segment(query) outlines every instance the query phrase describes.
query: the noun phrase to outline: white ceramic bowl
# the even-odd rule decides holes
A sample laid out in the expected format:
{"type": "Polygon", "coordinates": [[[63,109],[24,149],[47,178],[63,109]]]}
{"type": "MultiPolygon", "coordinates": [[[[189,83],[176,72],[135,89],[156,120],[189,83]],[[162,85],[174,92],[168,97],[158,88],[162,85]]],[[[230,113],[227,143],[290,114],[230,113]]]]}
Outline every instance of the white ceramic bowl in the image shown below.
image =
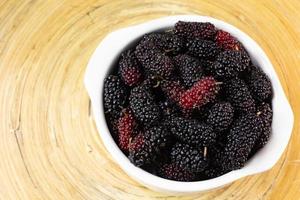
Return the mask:
{"type": "Polygon", "coordinates": [[[268,170],[274,166],[284,151],[290,138],[293,126],[293,113],[274,69],[267,56],[257,43],[239,29],[225,22],[206,16],[197,16],[184,15],[167,17],[154,20],[141,24],[121,29],[110,33],[98,46],[91,58],[86,71],[84,82],[92,103],[92,108],[97,128],[105,146],[115,160],[128,175],[142,184],[154,190],[174,194],[185,194],[201,192],[217,188],[223,186],[243,177],[268,170]],[[151,174],[133,165],[117,146],[112,137],[106,123],[104,114],[102,94],[104,80],[109,70],[124,49],[138,38],[140,38],[143,34],[171,27],[179,20],[187,21],[208,22],[213,23],[216,27],[224,30],[230,33],[241,41],[249,53],[254,63],[260,66],[269,77],[272,83],[274,92],[273,103],[273,113],[272,135],[266,146],[262,149],[250,160],[246,164],[242,169],[232,171],[222,176],[209,180],[193,182],[179,182],[164,179],[151,174]]]}

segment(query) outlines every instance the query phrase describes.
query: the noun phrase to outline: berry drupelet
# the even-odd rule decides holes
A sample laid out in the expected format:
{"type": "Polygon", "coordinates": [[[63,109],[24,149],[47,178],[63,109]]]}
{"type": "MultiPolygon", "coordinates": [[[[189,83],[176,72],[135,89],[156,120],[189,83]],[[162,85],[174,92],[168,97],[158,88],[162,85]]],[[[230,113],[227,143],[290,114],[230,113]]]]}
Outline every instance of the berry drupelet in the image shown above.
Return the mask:
{"type": "Polygon", "coordinates": [[[271,135],[271,126],[272,122],[273,112],[270,105],[267,103],[263,103],[257,107],[257,114],[262,121],[263,125],[263,129],[261,134],[257,141],[256,141],[254,149],[257,150],[265,146],[269,139],[271,135]]]}
{"type": "Polygon", "coordinates": [[[192,117],[192,118],[196,119],[200,121],[206,121],[208,117],[210,109],[211,109],[215,102],[215,101],[216,100],[212,101],[204,105],[197,109],[193,110],[192,117]]]}
{"type": "Polygon", "coordinates": [[[231,34],[227,32],[222,30],[218,30],[216,35],[216,39],[215,39],[217,44],[224,49],[233,50],[239,51],[241,49],[241,45],[236,38],[234,38],[231,34]]]}
{"type": "Polygon", "coordinates": [[[186,44],[187,51],[187,55],[188,54],[192,56],[197,57],[201,59],[207,59],[211,60],[215,58],[220,52],[220,48],[213,42],[208,40],[194,39],[192,40],[188,40],[186,44]]]}
{"type": "Polygon", "coordinates": [[[154,99],[154,97],[151,91],[147,90],[147,87],[143,85],[133,88],[132,90],[129,99],[130,108],[131,108],[136,119],[143,124],[147,126],[148,126],[154,123],[159,120],[160,116],[160,112],[159,108],[154,99]]]}
{"type": "Polygon", "coordinates": [[[164,178],[166,178],[172,180],[181,181],[185,182],[192,181],[195,179],[195,174],[181,167],[180,167],[173,163],[169,163],[171,164],[164,164],[160,169],[159,175],[164,178]]]}
{"type": "Polygon", "coordinates": [[[129,158],[132,163],[133,163],[137,166],[142,166],[146,164],[148,164],[155,160],[160,153],[160,151],[168,146],[168,144],[169,138],[168,140],[169,134],[168,132],[164,127],[160,126],[154,126],[146,131],[145,133],[140,133],[135,137],[134,138],[129,145],[129,158]]]}
{"type": "Polygon", "coordinates": [[[173,135],[178,139],[185,143],[199,147],[209,146],[215,143],[216,137],[216,135],[212,127],[202,122],[200,122],[196,120],[191,120],[179,117],[177,118],[173,118],[173,119],[170,123],[170,129],[173,135]]]}
{"type": "Polygon", "coordinates": [[[219,84],[213,77],[209,76],[210,77],[204,77],[201,79],[196,83],[188,90],[183,93],[180,98],[180,106],[181,106],[183,110],[188,110],[201,107],[202,106],[209,102],[214,100],[216,96],[220,89],[219,84]]]}
{"type": "Polygon", "coordinates": [[[154,149],[155,148],[151,147],[150,140],[149,142],[143,133],[138,133],[140,134],[136,135],[130,143],[129,146],[129,155],[128,157],[130,161],[134,164],[139,167],[150,163],[155,159],[155,154],[154,149]]]}
{"type": "Polygon", "coordinates": [[[205,175],[206,179],[209,179],[217,177],[222,175],[228,172],[228,170],[222,168],[223,162],[224,164],[223,158],[224,160],[224,149],[223,145],[217,144],[213,146],[208,148],[207,153],[208,158],[209,156],[209,166],[204,170],[203,174],[205,175]]]}
{"type": "Polygon", "coordinates": [[[176,35],[169,33],[150,33],[152,34],[147,34],[144,38],[144,40],[147,40],[147,42],[151,42],[159,49],[164,53],[168,55],[175,55],[182,51],[183,51],[184,45],[184,40],[176,35]]]}
{"type": "Polygon", "coordinates": [[[254,112],[255,108],[255,102],[247,86],[244,81],[238,78],[233,78],[225,83],[225,91],[227,96],[227,100],[233,105],[235,109],[239,111],[243,111],[247,112],[249,111],[254,112]]]}
{"type": "Polygon", "coordinates": [[[251,69],[249,75],[248,73],[245,79],[253,96],[254,99],[261,102],[268,99],[272,97],[273,94],[271,82],[269,78],[267,76],[260,68],[253,66],[251,66],[251,69]]]}
{"type": "Polygon", "coordinates": [[[127,52],[122,53],[121,58],[119,64],[119,73],[122,78],[122,79],[126,85],[130,86],[134,86],[139,84],[142,80],[142,73],[140,65],[135,55],[132,50],[125,51],[127,52]]]}
{"type": "Polygon", "coordinates": [[[169,103],[171,102],[167,101],[163,101],[165,102],[159,102],[158,104],[161,112],[162,118],[166,118],[170,116],[179,116],[181,112],[180,113],[180,109],[176,106],[169,103]]]}
{"type": "Polygon", "coordinates": [[[256,114],[250,112],[242,115],[234,121],[229,133],[227,136],[227,143],[224,151],[226,159],[224,159],[224,163],[223,169],[233,170],[238,169],[244,166],[253,147],[255,143],[260,136],[262,131],[262,122],[256,114]]]}
{"type": "Polygon", "coordinates": [[[137,125],[132,112],[129,108],[128,108],[124,110],[120,118],[119,118],[117,126],[118,132],[119,147],[123,150],[127,152],[129,148],[129,143],[132,137],[135,135],[136,131],[136,127],[137,125]]]}
{"type": "Polygon", "coordinates": [[[164,77],[162,78],[170,77],[174,69],[173,63],[170,57],[161,52],[161,51],[152,41],[147,39],[146,36],[145,36],[136,47],[135,52],[135,54],[138,59],[142,65],[148,77],[164,77]]]}
{"type": "Polygon", "coordinates": [[[215,36],[217,31],[214,25],[208,22],[204,23],[194,22],[188,22],[180,21],[176,23],[175,26],[174,30],[175,34],[181,37],[194,39],[197,38],[202,39],[213,40],[215,36]]]}
{"type": "Polygon", "coordinates": [[[192,172],[196,173],[204,171],[208,164],[208,161],[203,151],[199,149],[197,149],[186,144],[177,143],[172,147],[171,154],[171,161],[181,168],[183,168],[192,172]]]}
{"type": "Polygon", "coordinates": [[[231,123],[233,120],[234,113],[234,109],[232,105],[228,102],[219,102],[215,104],[214,104],[210,110],[209,109],[209,114],[207,119],[207,123],[211,125],[216,131],[222,131],[228,128],[231,123]]]}
{"type": "Polygon", "coordinates": [[[103,96],[104,100],[104,108],[106,113],[110,113],[112,115],[118,115],[119,112],[123,107],[125,103],[127,94],[126,93],[126,89],[120,78],[118,76],[110,75],[104,80],[104,92],[103,96]]]}
{"type": "Polygon", "coordinates": [[[217,77],[225,79],[236,76],[241,72],[242,72],[247,68],[247,64],[244,64],[242,60],[242,53],[239,51],[226,50],[221,53],[217,57],[215,62],[211,65],[210,66],[210,71],[217,77]]]}
{"type": "Polygon", "coordinates": [[[178,71],[183,83],[186,88],[189,88],[193,86],[196,82],[200,80],[203,74],[203,70],[201,66],[201,64],[199,60],[191,56],[185,54],[181,54],[174,57],[174,63],[178,71]]]}
{"type": "Polygon", "coordinates": [[[174,103],[178,104],[180,100],[180,97],[184,91],[184,89],[178,81],[171,81],[163,80],[160,85],[161,89],[165,95],[167,100],[172,103],[174,103]]]}

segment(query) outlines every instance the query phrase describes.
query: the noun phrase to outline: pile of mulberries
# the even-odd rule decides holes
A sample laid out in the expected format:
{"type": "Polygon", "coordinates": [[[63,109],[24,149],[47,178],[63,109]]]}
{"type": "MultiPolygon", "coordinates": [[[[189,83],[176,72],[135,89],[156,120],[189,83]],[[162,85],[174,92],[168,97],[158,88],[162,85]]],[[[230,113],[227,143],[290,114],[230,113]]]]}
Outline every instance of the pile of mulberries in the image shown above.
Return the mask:
{"type": "Polygon", "coordinates": [[[217,29],[212,23],[186,22],[180,21],[175,24],[174,28],[164,31],[146,34],[132,47],[121,53],[119,60],[104,81],[103,103],[107,124],[115,141],[123,152],[133,164],[155,175],[168,179],[178,181],[197,181],[215,178],[231,171],[242,168],[253,155],[267,144],[272,132],[271,128],[273,115],[272,106],[272,98],[273,94],[271,82],[261,68],[253,63],[242,43],[229,33],[223,30],[217,29]]]}

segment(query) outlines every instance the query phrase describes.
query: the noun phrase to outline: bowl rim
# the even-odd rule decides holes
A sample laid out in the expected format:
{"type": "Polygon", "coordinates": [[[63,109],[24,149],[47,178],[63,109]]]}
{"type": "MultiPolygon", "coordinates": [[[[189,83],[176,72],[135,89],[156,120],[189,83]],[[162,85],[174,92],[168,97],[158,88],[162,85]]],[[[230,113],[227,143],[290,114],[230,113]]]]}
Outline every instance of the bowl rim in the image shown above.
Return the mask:
{"type": "MultiPolygon", "coordinates": [[[[293,113],[273,66],[262,48],[248,35],[234,26],[224,21],[207,16],[193,15],[174,15],[176,16],[163,17],[117,30],[107,35],[97,47],[90,60],[87,67],[84,79],[84,83],[91,100],[93,114],[98,132],[106,148],[121,168],[129,175],[136,180],[153,189],[164,191],[180,193],[192,193],[214,189],[228,184],[241,178],[268,170],[273,167],[283,153],[287,145],[292,132],[294,118],[293,113]],[[203,181],[187,182],[182,182],[170,180],[159,177],[139,168],[132,164],[119,148],[113,139],[107,126],[104,114],[102,92],[104,79],[111,66],[119,56],[122,51],[132,42],[144,34],[173,26],[178,20],[186,21],[211,22],[217,27],[230,33],[243,43],[251,58],[255,60],[269,77],[272,83],[274,92],[274,96],[272,100],[273,108],[272,136],[278,128],[286,134],[280,137],[281,142],[275,142],[278,148],[272,151],[275,155],[264,163],[259,165],[259,163],[256,159],[256,155],[248,161],[246,165],[241,169],[232,171],[219,177],[203,181]],[[277,117],[284,112],[285,121],[277,120],[277,117]],[[278,104],[284,105],[284,109],[278,109],[273,107],[278,104]],[[274,125],[274,121],[279,121],[282,123],[274,125]]],[[[265,154],[268,143],[262,150],[265,154]]]]}

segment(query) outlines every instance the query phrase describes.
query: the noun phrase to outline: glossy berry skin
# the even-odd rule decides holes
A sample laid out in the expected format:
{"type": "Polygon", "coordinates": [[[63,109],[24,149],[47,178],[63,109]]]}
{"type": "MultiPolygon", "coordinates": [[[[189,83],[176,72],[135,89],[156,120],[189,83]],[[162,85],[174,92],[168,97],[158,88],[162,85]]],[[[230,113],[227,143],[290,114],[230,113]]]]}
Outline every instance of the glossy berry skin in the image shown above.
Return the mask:
{"type": "Polygon", "coordinates": [[[238,169],[244,166],[251,151],[255,143],[261,134],[262,128],[262,123],[256,114],[252,113],[248,113],[241,116],[235,120],[229,133],[227,136],[227,143],[224,150],[226,159],[223,168],[226,169],[233,170],[238,169]]]}
{"type": "Polygon", "coordinates": [[[146,76],[151,77],[161,77],[163,78],[170,77],[174,70],[174,66],[172,61],[170,57],[162,53],[160,49],[152,42],[144,38],[136,47],[135,52],[135,54],[138,59],[142,65],[146,74],[146,76]]]}
{"type": "Polygon", "coordinates": [[[160,169],[160,173],[158,174],[164,178],[172,180],[187,182],[189,181],[193,181],[195,177],[195,174],[192,173],[185,169],[180,167],[173,163],[169,164],[164,164],[160,169]]]}
{"type": "Polygon", "coordinates": [[[213,42],[208,40],[194,39],[192,40],[188,40],[186,44],[187,51],[187,55],[188,54],[192,56],[197,57],[201,59],[214,59],[220,52],[220,48],[213,42]]]}
{"type": "Polygon", "coordinates": [[[140,84],[143,79],[141,68],[141,67],[133,51],[132,50],[128,50],[121,55],[121,58],[119,64],[119,73],[122,78],[122,79],[126,85],[130,86],[134,86],[140,84]]]}
{"type": "Polygon", "coordinates": [[[238,74],[242,72],[247,68],[247,64],[244,64],[243,61],[242,57],[242,53],[238,51],[226,50],[221,53],[218,56],[215,61],[210,67],[211,73],[220,78],[227,79],[231,77],[237,76],[238,74]]]}
{"type": "Polygon", "coordinates": [[[129,145],[129,160],[137,166],[144,166],[142,165],[148,164],[155,160],[160,153],[160,151],[168,146],[168,140],[169,134],[165,128],[161,126],[154,126],[146,131],[145,133],[139,133],[132,141],[129,145]]]}
{"type": "Polygon", "coordinates": [[[271,98],[273,94],[271,82],[269,78],[267,76],[260,68],[253,66],[251,66],[251,69],[249,74],[247,74],[246,79],[245,79],[254,98],[256,100],[260,102],[262,102],[271,98]]]}
{"type": "Polygon", "coordinates": [[[124,106],[127,94],[126,93],[126,89],[120,78],[118,76],[110,75],[104,80],[104,92],[103,96],[104,102],[104,108],[106,113],[110,113],[113,115],[117,115],[122,108],[124,106]]]}
{"type": "Polygon", "coordinates": [[[185,110],[193,109],[198,107],[198,108],[215,99],[216,96],[220,88],[218,84],[214,78],[209,76],[210,77],[204,77],[196,83],[188,90],[184,92],[181,96],[180,101],[180,106],[185,110]]]}
{"type": "Polygon", "coordinates": [[[270,104],[266,103],[262,103],[262,104],[258,106],[257,110],[257,114],[262,121],[263,125],[263,129],[261,134],[257,141],[256,141],[254,149],[258,149],[257,150],[265,146],[267,143],[271,135],[271,129],[273,114],[272,108],[271,108],[270,104]]]}
{"type": "Polygon", "coordinates": [[[158,103],[161,112],[162,118],[168,118],[170,116],[179,116],[181,114],[180,110],[177,106],[172,104],[168,101],[164,101],[166,102],[159,102],[159,105],[158,103]]]}
{"type": "Polygon", "coordinates": [[[130,109],[125,109],[123,112],[122,116],[119,118],[117,126],[118,132],[119,147],[123,150],[127,152],[129,149],[129,143],[132,137],[135,135],[136,131],[136,129],[135,131],[137,125],[132,112],[130,109]]]}
{"type": "Polygon", "coordinates": [[[129,99],[129,103],[135,117],[138,121],[147,126],[148,126],[154,123],[159,120],[160,116],[160,111],[158,106],[155,102],[153,94],[144,86],[142,85],[137,87],[132,90],[129,99]]]}
{"type": "Polygon", "coordinates": [[[204,156],[204,152],[198,149],[192,147],[186,144],[177,143],[172,147],[171,154],[171,161],[181,168],[183,168],[190,171],[195,173],[200,172],[202,172],[206,168],[208,164],[208,159],[204,156]]]}
{"type": "Polygon", "coordinates": [[[211,108],[214,104],[216,100],[212,101],[204,105],[199,108],[194,110],[192,114],[192,118],[196,119],[200,121],[206,121],[208,117],[209,113],[209,112],[211,108]]]}
{"type": "Polygon", "coordinates": [[[208,180],[209,179],[210,179],[218,177],[223,175],[228,172],[228,171],[224,169],[221,167],[214,167],[212,168],[208,168],[203,172],[208,180]]]}
{"type": "Polygon", "coordinates": [[[161,89],[165,95],[168,101],[172,102],[170,103],[174,103],[178,104],[180,100],[180,98],[182,94],[185,90],[180,84],[178,81],[170,81],[164,80],[166,81],[162,81],[160,85],[161,89]]]}
{"type": "Polygon", "coordinates": [[[184,54],[182,54],[175,57],[174,58],[174,63],[178,71],[183,83],[186,88],[189,88],[193,86],[196,82],[200,80],[203,75],[203,70],[201,64],[199,60],[191,56],[184,54]]]}
{"type": "Polygon", "coordinates": [[[222,131],[228,128],[232,122],[233,121],[234,113],[234,109],[232,105],[228,102],[219,102],[215,104],[214,104],[210,110],[209,111],[208,120],[207,118],[207,123],[211,125],[214,129],[218,131],[222,131]]]}
{"type": "Polygon", "coordinates": [[[194,39],[197,38],[202,39],[213,40],[216,34],[216,29],[214,25],[208,22],[204,23],[198,22],[188,22],[180,21],[176,23],[174,29],[175,34],[181,37],[194,39]]]}
{"type": "MultiPolygon", "coordinates": [[[[216,144],[216,145],[209,148],[208,149],[208,155],[207,155],[209,158],[209,166],[205,169],[203,173],[206,177],[208,179],[215,178],[224,174],[228,172],[228,170],[227,170],[222,167],[225,162],[224,159],[224,148],[222,145],[218,144],[216,144]]],[[[218,140],[217,142],[219,142],[218,140]]]]}
{"type": "Polygon", "coordinates": [[[254,112],[255,110],[255,102],[247,86],[244,81],[238,78],[234,78],[225,83],[225,88],[227,96],[227,100],[233,105],[236,110],[246,112],[254,112]]]}
{"type": "Polygon", "coordinates": [[[162,32],[163,33],[155,33],[147,34],[144,38],[145,42],[149,43],[149,42],[154,44],[158,49],[160,49],[163,54],[171,55],[175,55],[183,51],[184,45],[184,40],[176,35],[170,33],[166,33],[162,32]]]}
{"type": "Polygon", "coordinates": [[[246,70],[250,64],[251,60],[251,59],[246,49],[242,46],[241,47],[241,51],[240,49],[241,55],[241,60],[242,64],[246,66],[246,70]]]}
{"type": "Polygon", "coordinates": [[[241,45],[236,38],[234,38],[231,34],[227,32],[222,30],[218,30],[216,35],[216,39],[215,39],[217,44],[224,49],[233,50],[239,51],[241,49],[241,45]]]}
{"type": "Polygon", "coordinates": [[[216,133],[214,132],[212,127],[207,124],[191,119],[191,120],[179,117],[177,118],[173,119],[170,126],[170,129],[173,135],[178,139],[185,143],[199,147],[202,146],[209,146],[215,143],[216,139],[216,133]]]}
{"type": "Polygon", "coordinates": [[[129,155],[128,157],[130,161],[134,164],[139,167],[144,165],[147,164],[151,163],[151,162],[154,158],[155,154],[154,149],[151,145],[149,141],[148,141],[143,133],[139,133],[131,142],[129,146],[129,155]]]}

